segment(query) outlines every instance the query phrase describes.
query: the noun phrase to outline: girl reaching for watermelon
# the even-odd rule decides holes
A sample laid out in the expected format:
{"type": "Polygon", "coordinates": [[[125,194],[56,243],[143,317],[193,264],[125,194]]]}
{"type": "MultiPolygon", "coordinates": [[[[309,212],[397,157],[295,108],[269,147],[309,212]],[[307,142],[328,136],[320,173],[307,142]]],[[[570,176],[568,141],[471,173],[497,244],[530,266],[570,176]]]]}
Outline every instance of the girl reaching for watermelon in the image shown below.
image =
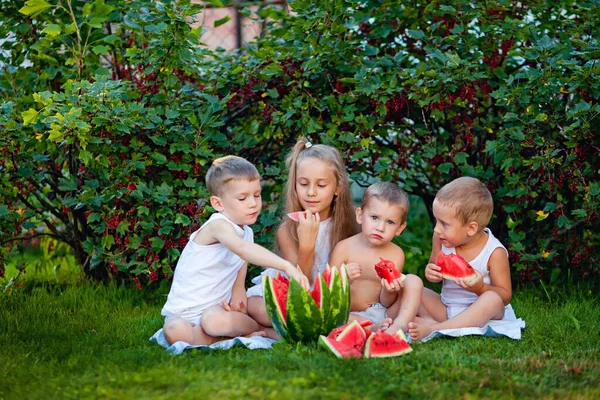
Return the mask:
{"type": "Polygon", "coordinates": [[[507,250],[487,227],[493,211],[493,201],[490,193],[483,183],[474,178],[461,177],[442,187],[437,193],[433,203],[433,211],[436,221],[432,242],[432,251],[429,262],[425,270],[425,277],[431,282],[443,282],[441,296],[426,287],[423,292],[422,303],[417,317],[409,325],[409,333],[413,341],[419,341],[437,330],[470,327],[481,327],[491,320],[503,319],[505,311],[509,309],[512,292],[507,250]]]}
{"type": "MultiPolygon", "coordinates": [[[[331,249],[340,241],[356,233],[358,229],[354,219],[354,206],[350,194],[348,177],[339,151],[333,147],[322,144],[313,145],[302,137],[292,149],[287,158],[288,178],[285,190],[285,212],[293,215],[284,219],[276,234],[276,244],[283,258],[298,266],[313,284],[316,275],[323,272],[329,260],[331,249]]],[[[256,285],[247,290],[249,315],[262,325],[271,326],[265,307],[263,297],[263,289],[260,283],[262,278],[260,275],[253,280],[256,285]]],[[[274,277],[278,271],[270,269],[262,273],[274,277]]]]}

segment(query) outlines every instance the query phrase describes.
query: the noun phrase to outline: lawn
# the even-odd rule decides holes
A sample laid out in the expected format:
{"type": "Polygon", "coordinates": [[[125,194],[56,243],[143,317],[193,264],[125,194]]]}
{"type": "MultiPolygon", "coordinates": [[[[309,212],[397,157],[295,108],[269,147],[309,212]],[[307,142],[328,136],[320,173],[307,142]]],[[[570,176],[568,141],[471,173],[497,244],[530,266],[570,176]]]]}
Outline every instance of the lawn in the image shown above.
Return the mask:
{"type": "Polygon", "coordinates": [[[307,347],[295,348],[280,342],[271,350],[190,351],[174,357],[147,339],[163,324],[159,314],[167,288],[154,292],[138,291],[134,288],[97,285],[75,281],[60,283],[46,275],[32,276],[25,286],[0,295],[0,399],[75,398],[199,398],[211,394],[224,398],[399,398],[408,397],[431,398],[481,397],[494,398],[600,398],[600,303],[595,291],[585,288],[572,288],[548,292],[534,288],[515,292],[513,304],[518,316],[527,321],[522,341],[499,338],[464,337],[457,339],[437,339],[427,343],[414,345],[413,353],[400,358],[376,360],[339,360],[319,349],[307,347]]]}

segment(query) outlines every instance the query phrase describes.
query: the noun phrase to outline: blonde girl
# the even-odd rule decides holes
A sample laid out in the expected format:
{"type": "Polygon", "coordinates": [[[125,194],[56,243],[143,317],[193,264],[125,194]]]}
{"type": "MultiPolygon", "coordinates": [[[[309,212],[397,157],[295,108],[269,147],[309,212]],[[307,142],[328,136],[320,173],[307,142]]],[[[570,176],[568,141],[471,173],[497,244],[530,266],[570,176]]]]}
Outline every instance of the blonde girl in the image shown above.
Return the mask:
{"type": "MultiPolygon", "coordinates": [[[[347,173],[339,151],[331,146],[320,144],[314,145],[305,138],[301,138],[292,149],[286,160],[288,171],[288,178],[285,189],[285,213],[300,212],[298,222],[285,217],[276,234],[276,245],[283,258],[298,266],[309,279],[312,285],[318,273],[322,273],[329,259],[331,251],[338,242],[359,232],[355,216],[355,207],[352,201],[347,173]]],[[[272,326],[265,310],[260,276],[253,280],[257,285],[248,289],[248,311],[250,316],[266,326],[272,326]]],[[[262,274],[276,275],[277,271],[268,270],[262,274]]]]}

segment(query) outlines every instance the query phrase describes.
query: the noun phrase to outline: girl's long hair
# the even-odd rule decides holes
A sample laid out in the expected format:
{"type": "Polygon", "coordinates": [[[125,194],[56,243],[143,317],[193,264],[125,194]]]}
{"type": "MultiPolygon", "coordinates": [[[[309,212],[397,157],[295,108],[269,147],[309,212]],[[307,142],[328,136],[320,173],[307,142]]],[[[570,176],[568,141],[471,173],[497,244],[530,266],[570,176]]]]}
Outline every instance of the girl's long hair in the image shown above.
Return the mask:
{"type": "MultiPolygon", "coordinates": [[[[332,227],[330,240],[331,250],[339,242],[359,232],[358,225],[355,219],[355,206],[352,200],[348,176],[339,151],[332,146],[321,144],[312,145],[307,148],[308,139],[302,137],[291,150],[286,159],[286,165],[288,169],[288,178],[285,188],[285,203],[286,213],[294,212],[303,210],[295,188],[296,184],[297,166],[300,161],[310,158],[322,160],[334,168],[337,186],[340,190],[339,195],[334,197],[331,208],[332,227]]],[[[295,243],[298,244],[297,225],[299,223],[286,218],[280,227],[289,229],[295,243]]]]}

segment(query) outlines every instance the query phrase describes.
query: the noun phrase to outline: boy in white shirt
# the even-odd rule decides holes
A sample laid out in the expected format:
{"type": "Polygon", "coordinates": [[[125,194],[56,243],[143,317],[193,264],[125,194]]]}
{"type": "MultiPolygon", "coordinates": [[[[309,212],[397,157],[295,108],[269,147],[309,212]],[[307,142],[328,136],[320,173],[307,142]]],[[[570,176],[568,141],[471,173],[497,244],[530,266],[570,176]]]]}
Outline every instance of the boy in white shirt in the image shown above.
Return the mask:
{"type": "Polygon", "coordinates": [[[247,314],[247,299],[244,285],[248,262],[282,271],[308,289],[309,285],[308,279],[292,264],[253,242],[253,233],[249,225],[255,223],[262,207],[260,176],[254,166],[245,159],[234,156],[225,156],[214,161],[206,174],[206,184],[211,195],[210,200],[211,206],[217,211],[191,236],[178,261],[167,301],[161,312],[166,318],[163,330],[165,337],[170,344],[181,340],[193,345],[208,345],[226,338],[257,335],[278,338],[272,328],[264,328],[247,314]]]}

